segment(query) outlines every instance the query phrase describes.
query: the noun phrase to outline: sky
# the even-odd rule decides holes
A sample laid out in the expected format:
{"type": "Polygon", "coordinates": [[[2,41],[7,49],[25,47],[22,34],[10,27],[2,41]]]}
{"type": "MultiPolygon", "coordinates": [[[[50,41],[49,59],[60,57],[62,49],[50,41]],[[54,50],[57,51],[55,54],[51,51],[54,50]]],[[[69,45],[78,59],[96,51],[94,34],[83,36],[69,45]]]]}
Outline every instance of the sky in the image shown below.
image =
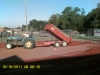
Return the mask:
{"type": "Polygon", "coordinates": [[[49,19],[50,16],[54,14],[59,14],[57,13],[61,14],[61,13],[66,7],[70,6],[74,8],[77,7],[86,9],[85,10],[85,14],[89,14],[87,13],[89,12],[93,9],[96,8],[98,1],[100,4],[100,0],[26,0],[27,3],[25,3],[25,0],[0,0],[0,27],[9,27],[14,28],[20,26],[21,28],[21,26],[26,24],[26,15],[25,4],[27,4],[27,21],[28,25],[30,20],[31,21],[33,19],[40,20],[44,20],[44,21],[49,19]]]}

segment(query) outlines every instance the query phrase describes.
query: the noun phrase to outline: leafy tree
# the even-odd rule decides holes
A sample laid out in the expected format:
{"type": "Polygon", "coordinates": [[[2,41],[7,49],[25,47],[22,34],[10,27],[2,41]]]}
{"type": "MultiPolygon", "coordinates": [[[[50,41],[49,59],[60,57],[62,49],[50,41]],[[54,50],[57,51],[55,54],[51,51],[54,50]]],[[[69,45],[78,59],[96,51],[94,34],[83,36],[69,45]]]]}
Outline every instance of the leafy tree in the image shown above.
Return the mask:
{"type": "Polygon", "coordinates": [[[3,27],[3,28],[9,30],[7,29],[11,29],[7,27],[3,27]]]}
{"type": "Polygon", "coordinates": [[[47,22],[45,21],[40,21],[42,20],[39,21],[35,19],[34,19],[29,22],[29,26],[34,29],[40,30],[40,27],[42,31],[43,30],[47,22]]]}
{"type": "Polygon", "coordinates": [[[25,31],[26,29],[26,25],[22,25],[22,31],[25,31]]]}
{"type": "Polygon", "coordinates": [[[97,6],[98,7],[94,9],[89,13],[85,16],[84,21],[84,27],[87,28],[100,28],[100,3],[98,3],[97,6]]]}
{"type": "Polygon", "coordinates": [[[81,9],[77,7],[73,8],[71,7],[67,7],[62,11],[61,15],[59,14],[55,14],[51,15],[51,16],[48,21],[49,23],[53,23],[55,25],[59,28],[62,29],[76,29],[74,30],[79,29],[77,30],[82,29],[83,29],[83,20],[85,12],[83,8],[81,9]]]}
{"type": "Polygon", "coordinates": [[[97,8],[100,8],[100,3],[98,3],[97,6],[97,8]]]}
{"type": "Polygon", "coordinates": [[[51,16],[48,21],[49,23],[53,23],[55,25],[59,24],[58,23],[58,17],[61,15],[59,14],[55,14],[51,15],[51,16]]]}
{"type": "Polygon", "coordinates": [[[29,22],[29,26],[33,26],[34,29],[37,29],[38,25],[38,21],[35,19],[34,19],[29,22]]]}
{"type": "Polygon", "coordinates": [[[74,29],[74,30],[78,29],[82,29],[83,25],[83,21],[84,15],[85,13],[83,9],[81,10],[80,8],[76,7],[74,8],[70,7],[66,7],[62,13],[63,17],[62,21],[62,25],[63,29],[67,29],[65,28],[70,29],[74,29]]]}

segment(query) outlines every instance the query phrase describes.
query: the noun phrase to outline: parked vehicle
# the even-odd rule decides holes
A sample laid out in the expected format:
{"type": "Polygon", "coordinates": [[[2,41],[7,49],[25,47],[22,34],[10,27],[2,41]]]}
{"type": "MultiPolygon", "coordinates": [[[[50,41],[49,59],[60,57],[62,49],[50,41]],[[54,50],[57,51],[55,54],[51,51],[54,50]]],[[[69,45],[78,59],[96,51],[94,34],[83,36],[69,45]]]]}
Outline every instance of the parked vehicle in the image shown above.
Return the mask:
{"type": "Polygon", "coordinates": [[[86,34],[78,34],[75,36],[86,36],[86,34]]]}
{"type": "Polygon", "coordinates": [[[52,35],[58,39],[54,40],[48,40],[35,42],[34,38],[32,37],[24,38],[17,36],[11,36],[7,38],[6,48],[9,49],[13,48],[15,46],[22,46],[26,49],[30,49],[34,48],[38,46],[45,46],[54,45],[56,47],[62,46],[63,47],[67,46],[70,42],[71,44],[72,39],[73,38],[69,36],[62,31],[52,24],[47,24],[44,29],[44,30],[52,35]]]}

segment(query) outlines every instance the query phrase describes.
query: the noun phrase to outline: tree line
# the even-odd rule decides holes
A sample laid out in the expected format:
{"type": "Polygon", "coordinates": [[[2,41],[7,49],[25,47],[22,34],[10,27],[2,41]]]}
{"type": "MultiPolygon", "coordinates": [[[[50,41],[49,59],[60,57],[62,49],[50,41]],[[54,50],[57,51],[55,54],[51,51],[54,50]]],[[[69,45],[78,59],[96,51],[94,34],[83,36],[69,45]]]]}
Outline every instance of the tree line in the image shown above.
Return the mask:
{"type": "MultiPolygon", "coordinates": [[[[55,25],[59,28],[63,30],[65,29],[69,29],[81,31],[86,29],[89,28],[100,28],[100,3],[98,3],[96,8],[91,11],[87,14],[85,14],[85,10],[83,7],[82,9],[78,7],[73,7],[75,8],[68,6],[70,7],[66,7],[61,13],[62,14],[57,13],[59,14],[54,14],[49,17],[48,21],[46,21],[38,20],[34,19],[29,22],[28,28],[30,29],[43,30],[46,24],[51,23],[55,25]]],[[[22,25],[22,29],[25,30],[25,25],[22,25]]]]}

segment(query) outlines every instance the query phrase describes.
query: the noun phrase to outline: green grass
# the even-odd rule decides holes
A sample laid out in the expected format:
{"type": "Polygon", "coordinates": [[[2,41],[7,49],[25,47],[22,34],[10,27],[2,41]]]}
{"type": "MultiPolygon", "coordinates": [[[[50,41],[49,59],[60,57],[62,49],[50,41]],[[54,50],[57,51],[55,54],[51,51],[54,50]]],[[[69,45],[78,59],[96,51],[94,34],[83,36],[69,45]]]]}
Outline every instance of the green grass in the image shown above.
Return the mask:
{"type": "MultiPolygon", "coordinates": [[[[87,40],[100,42],[100,37],[88,36],[73,36],[72,39],[76,39],[87,40]]],[[[54,38],[50,37],[42,37],[36,36],[38,37],[34,37],[35,41],[50,40],[54,40],[56,38],[52,37],[54,38]]],[[[6,39],[8,38],[4,37],[0,37],[0,42],[6,42],[6,39]]]]}
{"type": "Polygon", "coordinates": [[[78,39],[87,40],[94,41],[98,41],[99,42],[100,41],[100,37],[88,36],[73,36],[74,39],[78,39]]]}
{"type": "Polygon", "coordinates": [[[5,42],[7,38],[5,37],[0,37],[0,42],[5,42]]]}

